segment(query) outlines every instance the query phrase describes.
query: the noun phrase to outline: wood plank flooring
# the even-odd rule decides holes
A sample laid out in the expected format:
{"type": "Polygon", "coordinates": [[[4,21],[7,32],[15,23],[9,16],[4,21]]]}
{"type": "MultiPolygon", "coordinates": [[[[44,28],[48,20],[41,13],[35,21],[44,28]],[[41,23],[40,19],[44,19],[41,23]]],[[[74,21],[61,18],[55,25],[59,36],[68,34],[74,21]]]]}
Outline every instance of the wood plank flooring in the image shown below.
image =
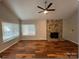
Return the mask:
{"type": "Polygon", "coordinates": [[[1,58],[72,58],[70,57],[74,58],[77,58],[78,56],[78,45],[75,44],[71,42],[66,40],[64,41],[54,41],[40,40],[22,40],[20,41],[16,44],[11,47],[2,53],[0,55],[1,58]]]}

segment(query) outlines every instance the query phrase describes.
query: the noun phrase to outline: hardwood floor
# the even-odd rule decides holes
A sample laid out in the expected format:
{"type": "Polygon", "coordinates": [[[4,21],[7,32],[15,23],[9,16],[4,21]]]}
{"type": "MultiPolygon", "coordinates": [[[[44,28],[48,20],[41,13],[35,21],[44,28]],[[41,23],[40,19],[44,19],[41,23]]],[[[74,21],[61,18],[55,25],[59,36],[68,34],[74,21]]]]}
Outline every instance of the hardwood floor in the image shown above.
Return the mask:
{"type": "Polygon", "coordinates": [[[3,58],[72,58],[70,57],[74,58],[74,59],[78,57],[77,54],[78,56],[78,45],[75,44],[71,42],[66,40],[64,41],[49,41],[45,40],[47,41],[42,40],[38,41],[39,40],[32,40],[34,41],[30,40],[24,40],[26,41],[22,40],[21,41],[11,47],[7,50],[0,54],[0,57],[3,58]]]}

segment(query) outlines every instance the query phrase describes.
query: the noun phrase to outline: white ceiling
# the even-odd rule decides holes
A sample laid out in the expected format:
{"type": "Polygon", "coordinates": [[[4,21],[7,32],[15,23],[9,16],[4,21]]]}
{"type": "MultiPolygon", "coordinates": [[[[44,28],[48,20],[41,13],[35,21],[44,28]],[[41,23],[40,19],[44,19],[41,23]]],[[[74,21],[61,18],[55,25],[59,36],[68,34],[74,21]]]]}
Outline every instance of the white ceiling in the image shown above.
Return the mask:
{"type": "Polygon", "coordinates": [[[45,15],[42,13],[39,14],[38,12],[42,10],[40,9],[39,8],[38,10],[37,5],[44,7],[44,0],[4,0],[5,4],[10,8],[11,8],[12,11],[22,20],[33,20],[34,19],[35,20],[42,19],[40,20],[45,19],[61,19],[66,18],[70,15],[76,10],[77,6],[77,0],[47,0],[49,5],[50,1],[51,2],[54,4],[50,7],[53,8],[57,9],[56,10],[52,12],[50,12],[46,15],[45,15]]]}

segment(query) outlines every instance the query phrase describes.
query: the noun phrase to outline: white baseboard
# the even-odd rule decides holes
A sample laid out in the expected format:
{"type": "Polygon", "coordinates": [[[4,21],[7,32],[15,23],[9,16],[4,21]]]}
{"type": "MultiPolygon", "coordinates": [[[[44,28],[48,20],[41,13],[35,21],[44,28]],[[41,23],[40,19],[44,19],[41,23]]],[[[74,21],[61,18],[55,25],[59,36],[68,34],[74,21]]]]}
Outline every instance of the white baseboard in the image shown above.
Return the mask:
{"type": "Polygon", "coordinates": [[[71,40],[68,40],[74,43],[79,45],[78,43],[71,40]]]}
{"type": "Polygon", "coordinates": [[[14,43],[2,50],[0,52],[1,53],[9,48],[18,42],[17,40],[15,43],[14,43]]]}
{"type": "Polygon", "coordinates": [[[48,40],[45,38],[46,39],[40,38],[34,38],[36,39],[32,38],[25,38],[27,39],[24,38],[20,40],[48,40]]]}

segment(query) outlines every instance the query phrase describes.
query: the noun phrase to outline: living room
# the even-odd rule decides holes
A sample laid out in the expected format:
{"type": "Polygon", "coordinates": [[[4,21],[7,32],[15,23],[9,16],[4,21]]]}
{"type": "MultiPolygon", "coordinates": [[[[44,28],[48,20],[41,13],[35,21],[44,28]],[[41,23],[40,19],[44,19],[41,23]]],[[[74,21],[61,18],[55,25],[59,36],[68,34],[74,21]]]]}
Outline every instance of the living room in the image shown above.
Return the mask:
{"type": "Polygon", "coordinates": [[[8,58],[6,57],[13,58],[11,57],[16,58],[78,58],[78,44],[79,34],[78,11],[78,1],[76,0],[69,1],[63,0],[65,1],[61,0],[57,1],[58,0],[33,0],[35,1],[29,0],[2,0],[0,2],[0,57],[3,58],[8,58]],[[43,13],[44,11],[42,13],[38,13],[42,10],[37,7],[38,6],[44,7],[45,3],[46,2],[47,2],[46,6],[52,3],[53,3],[50,8],[51,9],[55,9],[55,11],[48,11],[48,13],[46,14],[43,13]],[[65,50],[68,49],[69,51],[65,50]],[[46,52],[45,53],[45,54],[42,53],[46,52]],[[60,53],[61,51],[62,53],[62,54],[60,53]],[[58,47],[60,48],[55,48],[58,47]],[[56,53],[55,51],[56,49],[56,53]]]}

